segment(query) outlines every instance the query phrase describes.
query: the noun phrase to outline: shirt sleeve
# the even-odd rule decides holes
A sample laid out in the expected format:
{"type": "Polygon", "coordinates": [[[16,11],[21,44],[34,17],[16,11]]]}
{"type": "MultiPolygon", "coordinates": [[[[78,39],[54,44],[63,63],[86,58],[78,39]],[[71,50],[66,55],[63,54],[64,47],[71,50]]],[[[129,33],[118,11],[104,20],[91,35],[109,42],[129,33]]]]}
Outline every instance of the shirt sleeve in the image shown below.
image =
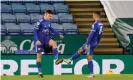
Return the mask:
{"type": "Polygon", "coordinates": [[[34,37],[36,41],[39,40],[38,37],[38,31],[40,26],[40,22],[42,21],[39,21],[35,24],[34,29],[34,37]]]}
{"type": "Polygon", "coordinates": [[[52,29],[52,25],[50,23],[50,27],[49,27],[52,33],[56,33],[54,34],[58,36],[60,35],[59,32],[57,32],[53,27],[52,29]]]}
{"type": "Polygon", "coordinates": [[[87,43],[87,45],[91,43],[89,42],[91,42],[96,31],[96,27],[97,27],[95,23],[93,26],[92,24],[92,28],[88,36],[87,43]]]}

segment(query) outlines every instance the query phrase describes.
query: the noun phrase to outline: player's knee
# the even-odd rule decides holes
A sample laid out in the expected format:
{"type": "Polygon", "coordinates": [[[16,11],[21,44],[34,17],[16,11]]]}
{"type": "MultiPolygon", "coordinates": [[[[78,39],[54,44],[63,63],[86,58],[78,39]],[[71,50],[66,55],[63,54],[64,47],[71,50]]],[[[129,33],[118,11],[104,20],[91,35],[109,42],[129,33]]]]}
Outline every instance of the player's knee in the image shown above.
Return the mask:
{"type": "Polygon", "coordinates": [[[92,60],[92,56],[91,55],[87,55],[87,59],[88,61],[92,60]]]}
{"type": "Polygon", "coordinates": [[[55,48],[57,48],[56,42],[54,42],[52,47],[55,48]]]}
{"type": "Polygon", "coordinates": [[[51,39],[50,44],[53,48],[57,48],[56,42],[53,40],[52,41],[51,39]]]}
{"type": "Polygon", "coordinates": [[[81,48],[77,51],[81,54],[83,53],[83,49],[81,48]]]}

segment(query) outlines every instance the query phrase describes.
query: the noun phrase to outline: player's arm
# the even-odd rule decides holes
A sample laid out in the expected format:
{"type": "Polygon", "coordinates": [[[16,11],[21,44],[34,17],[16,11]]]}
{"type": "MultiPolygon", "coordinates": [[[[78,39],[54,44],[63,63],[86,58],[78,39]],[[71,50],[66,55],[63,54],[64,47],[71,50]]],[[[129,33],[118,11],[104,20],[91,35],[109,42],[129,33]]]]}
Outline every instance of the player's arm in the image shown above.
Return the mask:
{"type": "Polygon", "coordinates": [[[55,35],[60,36],[62,38],[64,38],[64,36],[62,35],[53,28],[52,27],[51,25],[50,27],[49,27],[52,33],[55,33],[55,35]]]}
{"type": "Polygon", "coordinates": [[[103,24],[100,24],[99,27],[100,27],[99,34],[100,35],[98,39],[98,44],[100,41],[102,36],[103,30],[103,24]]]}
{"type": "Polygon", "coordinates": [[[40,26],[40,22],[39,21],[35,24],[34,31],[34,37],[36,41],[40,40],[38,38],[38,31],[40,26]]]}
{"type": "Polygon", "coordinates": [[[92,27],[91,32],[89,34],[87,41],[87,45],[91,43],[89,42],[91,42],[96,31],[96,25],[95,23],[92,27]]]}
{"type": "Polygon", "coordinates": [[[38,21],[35,25],[34,30],[34,38],[36,42],[36,45],[39,45],[37,46],[41,45],[41,41],[40,43],[38,36],[38,32],[40,27],[40,24],[42,20],[38,21]]]}

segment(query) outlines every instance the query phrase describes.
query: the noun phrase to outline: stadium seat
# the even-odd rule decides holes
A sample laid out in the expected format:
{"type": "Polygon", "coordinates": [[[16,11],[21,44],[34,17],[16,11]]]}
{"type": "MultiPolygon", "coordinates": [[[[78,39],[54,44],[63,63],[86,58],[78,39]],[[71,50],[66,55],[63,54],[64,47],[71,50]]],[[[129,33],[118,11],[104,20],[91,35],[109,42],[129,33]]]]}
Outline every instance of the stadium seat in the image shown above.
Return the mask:
{"type": "Polygon", "coordinates": [[[59,23],[59,20],[58,15],[53,15],[53,17],[51,21],[53,22],[51,23],[59,23]]]}
{"type": "Polygon", "coordinates": [[[28,23],[20,23],[20,25],[21,31],[23,35],[33,35],[34,26],[28,23]]]}
{"type": "Polygon", "coordinates": [[[36,54],[36,50],[32,50],[31,49],[30,54],[36,54]]]}
{"type": "Polygon", "coordinates": [[[53,28],[57,31],[62,34],[64,34],[64,31],[62,25],[61,25],[57,23],[52,23],[51,26],[52,24],[52,28],[53,28]]]}
{"type": "Polygon", "coordinates": [[[38,0],[22,0],[22,2],[25,6],[26,3],[31,3],[38,4],[37,1],[38,0]]]}
{"type": "Polygon", "coordinates": [[[63,27],[65,31],[65,34],[78,34],[78,32],[77,25],[76,25],[72,23],[63,23],[63,27]]]}
{"type": "Polygon", "coordinates": [[[27,50],[18,50],[17,49],[16,54],[29,54],[29,51],[27,50]]]}
{"type": "Polygon", "coordinates": [[[24,0],[8,0],[9,2],[9,4],[16,3],[21,3],[22,5],[23,1],[24,0]]]}
{"type": "Polygon", "coordinates": [[[54,3],[53,5],[55,9],[56,13],[69,13],[69,11],[68,6],[63,4],[64,3],[54,3]]]}
{"type": "Polygon", "coordinates": [[[26,6],[28,14],[29,13],[40,13],[40,6],[35,4],[36,3],[27,3],[25,4],[26,6]]]}
{"type": "Polygon", "coordinates": [[[53,10],[51,11],[55,12],[54,9],[53,5],[48,4],[44,3],[40,3],[41,13],[43,13],[47,10],[53,10]]]}
{"type": "Polygon", "coordinates": [[[2,3],[1,6],[1,12],[4,13],[12,13],[12,10],[11,5],[9,5],[2,3]]]}
{"type": "Polygon", "coordinates": [[[60,13],[58,14],[60,22],[61,23],[73,23],[73,19],[72,15],[71,15],[67,13],[60,13]]]}
{"type": "Polygon", "coordinates": [[[9,13],[2,13],[2,17],[1,15],[3,23],[16,23],[16,19],[15,15],[13,15],[9,13]]]}
{"type": "Polygon", "coordinates": [[[12,3],[11,6],[12,4],[13,13],[26,13],[26,9],[25,5],[23,5],[20,3],[12,3]]]}
{"type": "Polygon", "coordinates": [[[37,3],[46,3],[50,4],[52,2],[49,0],[37,0],[37,3]]]}
{"type": "Polygon", "coordinates": [[[20,35],[20,29],[19,25],[17,25],[14,23],[6,23],[5,25],[7,28],[8,35],[20,35]]]}
{"type": "Polygon", "coordinates": [[[2,25],[1,26],[1,35],[4,36],[6,35],[7,31],[6,26],[2,25]]]}
{"type": "Polygon", "coordinates": [[[63,3],[64,5],[64,0],[51,0],[51,4],[58,3],[63,3]]]}
{"type": "Polygon", "coordinates": [[[9,4],[9,0],[1,0],[2,5],[4,3],[5,4],[9,4]]]}
{"type": "Polygon", "coordinates": [[[31,23],[34,23],[41,19],[43,16],[37,13],[31,13],[30,15],[31,23]]]}
{"type": "Polygon", "coordinates": [[[30,16],[23,13],[16,13],[15,15],[17,19],[17,23],[26,23],[30,22],[30,16]]]}

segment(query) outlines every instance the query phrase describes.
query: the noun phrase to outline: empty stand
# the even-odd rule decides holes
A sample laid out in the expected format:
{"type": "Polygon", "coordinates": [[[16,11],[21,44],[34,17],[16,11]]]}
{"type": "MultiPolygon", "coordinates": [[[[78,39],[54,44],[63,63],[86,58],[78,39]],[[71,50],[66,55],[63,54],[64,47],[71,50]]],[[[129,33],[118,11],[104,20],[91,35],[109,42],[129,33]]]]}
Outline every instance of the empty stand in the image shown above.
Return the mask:
{"type": "Polygon", "coordinates": [[[40,3],[41,13],[43,13],[47,10],[52,10],[55,14],[55,11],[53,5],[45,3],[40,3]]]}
{"type": "Polygon", "coordinates": [[[10,13],[2,13],[1,18],[2,16],[2,22],[5,23],[16,23],[16,19],[15,15],[14,15],[10,13]]]}
{"type": "Polygon", "coordinates": [[[40,13],[40,6],[34,3],[26,3],[25,5],[27,9],[27,13],[40,13]]]}
{"type": "Polygon", "coordinates": [[[20,24],[21,32],[23,35],[33,35],[34,26],[28,23],[22,23],[20,24]]]}
{"type": "Polygon", "coordinates": [[[20,3],[13,3],[11,4],[13,11],[13,13],[26,13],[26,9],[25,5],[23,5],[20,3]]]}
{"type": "Polygon", "coordinates": [[[63,23],[63,27],[65,31],[66,34],[78,34],[78,32],[77,25],[76,25],[72,23],[63,23]]]}
{"type": "Polygon", "coordinates": [[[12,10],[11,5],[10,5],[3,3],[1,5],[1,12],[4,13],[12,13],[12,10]]]}
{"type": "Polygon", "coordinates": [[[123,48],[120,48],[119,45],[117,38],[115,36],[113,30],[112,32],[112,28],[111,28],[107,18],[105,14],[104,9],[99,1],[83,1],[77,2],[79,1],[75,2],[71,1],[70,2],[68,1],[66,2],[69,7],[70,13],[73,15],[75,23],[77,24],[79,31],[82,34],[88,34],[90,32],[91,28],[91,26],[94,22],[94,20],[92,16],[93,12],[98,11],[101,13],[101,19],[104,25],[104,30],[102,38],[98,46],[95,50],[95,53],[112,53],[110,54],[115,53],[123,53],[123,48]]]}
{"type": "Polygon", "coordinates": [[[64,3],[54,3],[53,5],[55,9],[56,13],[69,13],[68,6],[63,4],[64,3]]]}
{"type": "Polygon", "coordinates": [[[31,22],[31,23],[35,23],[36,22],[43,17],[41,14],[37,13],[32,13],[28,16],[30,16],[31,22]]]}
{"type": "Polygon", "coordinates": [[[67,13],[60,13],[58,14],[60,22],[61,23],[73,23],[73,19],[72,15],[71,15],[67,13]]]}
{"type": "Polygon", "coordinates": [[[55,29],[62,34],[64,33],[64,29],[63,29],[62,25],[61,25],[57,23],[53,23],[51,24],[52,28],[54,28],[55,29]]]}
{"type": "Polygon", "coordinates": [[[26,23],[30,22],[30,16],[23,13],[17,13],[15,14],[17,21],[17,23],[26,23]]]}
{"type": "Polygon", "coordinates": [[[6,35],[7,31],[6,26],[2,25],[1,26],[1,34],[2,36],[6,35]]]}
{"type": "Polygon", "coordinates": [[[5,25],[7,29],[8,34],[11,35],[20,35],[21,33],[21,31],[19,25],[17,25],[14,23],[6,23],[5,25]]]}
{"type": "Polygon", "coordinates": [[[59,19],[58,15],[53,15],[53,17],[51,21],[54,23],[59,23],[59,19]]]}

